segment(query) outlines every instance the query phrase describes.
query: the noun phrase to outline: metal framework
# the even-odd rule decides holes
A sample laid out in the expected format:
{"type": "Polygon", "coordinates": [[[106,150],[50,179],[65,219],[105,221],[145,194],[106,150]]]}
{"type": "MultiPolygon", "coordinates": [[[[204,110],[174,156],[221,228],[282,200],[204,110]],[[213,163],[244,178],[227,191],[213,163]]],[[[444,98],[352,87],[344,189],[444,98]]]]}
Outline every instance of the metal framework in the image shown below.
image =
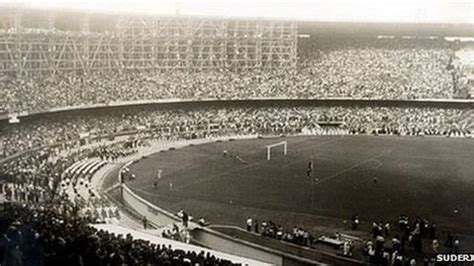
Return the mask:
{"type": "Polygon", "coordinates": [[[295,22],[285,21],[201,18],[192,17],[113,16],[106,26],[99,20],[101,16],[85,13],[69,17],[49,11],[44,16],[37,16],[35,23],[27,20],[31,17],[22,10],[14,10],[6,13],[0,13],[0,73],[16,75],[25,75],[36,72],[78,71],[83,72],[103,70],[167,70],[171,69],[194,70],[221,69],[234,70],[295,68],[297,58],[297,27],[295,22]],[[64,17],[70,20],[65,22],[64,17]]]}

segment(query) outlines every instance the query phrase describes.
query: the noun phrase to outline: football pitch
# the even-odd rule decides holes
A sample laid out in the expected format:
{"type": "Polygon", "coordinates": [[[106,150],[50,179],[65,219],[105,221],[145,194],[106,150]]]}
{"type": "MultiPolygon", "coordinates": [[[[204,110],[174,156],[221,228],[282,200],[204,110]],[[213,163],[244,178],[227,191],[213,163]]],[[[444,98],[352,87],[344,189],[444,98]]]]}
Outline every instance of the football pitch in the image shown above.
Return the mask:
{"type": "Polygon", "coordinates": [[[413,220],[416,216],[425,217],[434,222],[443,231],[470,235],[474,234],[474,141],[469,139],[418,137],[372,136],[317,136],[225,141],[187,147],[154,154],[135,163],[130,168],[138,177],[128,183],[135,192],[157,205],[174,212],[184,208],[197,219],[202,217],[214,224],[237,225],[243,227],[247,216],[251,216],[259,220],[270,220],[290,228],[295,225],[315,231],[321,227],[337,229],[346,226],[343,221],[358,213],[363,224],[368,225],[372,222],[387,221],[396,222],[399,214],[407,214],[413,220]],[[288,155],[283,155],[283,147],[272,148],[272,159],[268,160],[265,146],[285,140],[288,144],[288,155]],[[162,169],[162,176],[155,189],[153,185],[158,169],[162,169]],[[308,162],[313,160],[313,170],[311,178],[307,177],[308,162]],[[227,156],[222,155],[224,150],[228,152],[227,156]]]}

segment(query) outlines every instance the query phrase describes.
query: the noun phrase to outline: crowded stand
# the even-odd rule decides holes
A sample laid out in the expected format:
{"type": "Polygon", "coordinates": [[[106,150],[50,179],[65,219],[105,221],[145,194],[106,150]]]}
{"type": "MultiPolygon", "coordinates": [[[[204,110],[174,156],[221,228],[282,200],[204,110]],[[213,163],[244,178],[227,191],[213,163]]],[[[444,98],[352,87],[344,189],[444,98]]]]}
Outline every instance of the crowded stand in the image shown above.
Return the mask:
{"type": "Polygon", "coordinates": [[[49,149],[18,157],[16,159],[3,162],[0,167],[0,176],[3,183],[3,189],[8,197],[14,199],[19,199],[13,195],[19,195],[23,191],[28,192],[29,197],[24,198],[24,202],[31,202],[36,203],[57,197],[57,190],[62,174],[75,157],[74,153],[66,157],[57,157],[57,150],[49,149]]]}
{"type": "Polygon", "coordinates": [[[26,76],[18,77],[8,76],[0,77],[0,107],[13,113],[24,111],[28,112],[49,110],[53,108],[145,100],[180,99],[196,100],[205,98],[220,99],[244,99],[254,97],[315,98],[347,97],[353,99],[451,99],[457,96],[458,88],[454,78],[458,70],[452,65],[455,58],[453,45],[445,40],[403,39],[383,39],[375,38],[357,40],[359,39],[335,40],[330,44],[317,42],[311,39],[311,44],[301,43],[299,49],[300,59],[296,69],[278,69],[266,70],[258,69],[235,71],[221,69],[201,71],[187,71],[177,70],[161,72],[157,71],[111,71],[80,73],[74,72],[61,72],[46,75],[32,73],[26,76]]]}
{"type": "Polygon", "coordinates": [[[405,39],[379,38],[370,41],[360,40],[349,40],[339,45],[337,41],[329,43],[326,39],[322,45],[317,41],[312,40],[309,48],[301,47],[300,52],[304,60],[301,65],[302,75],[298,78],[310,77],[305,79],[304,86],[318,88],[315,97],[339,97],[379,99],[410,99],[431,98],[450,99],[455,96],[455,85],[453,81],[454,67],[452,63],[454,59],[454,51],[451,43],[441,40],[405,39]]]}
{"type": "MultiPolygon", "coordinates": [[[[102,206],[103,207],[109,207],[97,194],[91,184],[91,179],[94,173],[106,165],[109,157],[118,158],[127,156],[137,152],[135,147],[120,147],[120,143],[115,143],[108,147],[104,145],[88,148],[81,148],[77,143],[76,150],[71,150],[71,145],[64,145],[60,147],[45,148],[22,155],[14,159],[3,162],[0,167],[0,179],[3,181],[0,187],[6,200],[20,202],[37,203],[58,198],[65,198],[69,200],[76,201],[81,208],[102,206]],[[100,160],[101,156],[104,160],[100,160]]],[[[113,209],[113,213],[118,212],[113,209]]]]}
{"type": "Polygon", "coordinates": [[[126,157],[131,155],[137,152],[137,149],[132,149],[123,147],[123,143],[119,143],[118,145],[103,145],[97,148],[89,154],[89,157],[97,157],[101,159],[99,160],[106,161],[114,161],[120,158],[126,157]]]}
{"type": "Polygon", "coordinates": [[[189,138],[204,137],[215,132],[222,134],[287,134],[310,133],[320,128],[322,123],[334,123],[343,128],[352,134],[379,134],[457,136],[464,137],[471,135],[472,119],[472,111],[468,109],[413,108],[383,107],[302,107],[298,108],[280,107],[240,108],[229,108],[223,109],[211,107],[192,110],[158,110],[154,111],[146,110],[138,112],[99,114],[95,116],[88,115],[69,117],[58,119],[41,119],[27,123],[2,126],[0,132],[3,142],[3,158],[18,152],[55,143],[85,141],[92,137],[107,137],[114,133],[135,131],[152,132],[165,136],[180,134],[189,138]]]}
{"type": "MultiPolygon", "coordinates": [[[[142,240],[134,240],[130,234],[124,237],[90,227],[88,223],[108,223],[121,217],[120,211],[106,198],[97,193],[90,180],[90,169],[99,168],[105,163],[97,158],[101,157],[112,160],[137,153],[137,146],[146,147],[146,144],[139,144],[134,140],[100,146],[71,150],[63,156],[61,149],[53,148],[33,152],[27,156],[21,156],[2,166],[1,179],[8,182],[1,184],[2,202],[12,202],[12,204],[2,204],[0,214],[1,223],[0,229],[6,236],[1,247],[1,265],[110,265],[236,265],[229,261],[217,258],[207,253],[181,250],[153,244],[142,240]],[[50,168],[49,174],[44,176],[35,176],[35,174],[50,168]],[[32,163],[29,169],[25,169],[27,162],[32,163]],[[73,250],[80,245],[79,250],[73,250]]],[[[172,229],[167,238],[176,239],[172,229]]]]}
{"type": "Polygon", "coordinates": [[[78,217],[73,207],[65,201],[60,203],[49,203],[42,206],[33,205],[25,206],[12,204],[2,205],[1,214],[2,219],[0,229],[2,233],[2,242],[0,254],[0,261],[2,265],[239,265],[227,260],[220,259],[208,253],[200,253],[175,249],[170,246],[152,244],[147,241],[135,239],[130,235],[116,235],[102,230],[98,230],[88,225],[90,220],[78,217]]]}
{"type": "Polygon", "coordinates": [[[113,219],[119,220],[121,216],[119,209],[111,204],[106,198],[102,197],[95,197],[83,198],[77,197],[75,201],[80,209],[79,215],[82,217],[85,217],[96,223],[109,223],[113,219]]]}

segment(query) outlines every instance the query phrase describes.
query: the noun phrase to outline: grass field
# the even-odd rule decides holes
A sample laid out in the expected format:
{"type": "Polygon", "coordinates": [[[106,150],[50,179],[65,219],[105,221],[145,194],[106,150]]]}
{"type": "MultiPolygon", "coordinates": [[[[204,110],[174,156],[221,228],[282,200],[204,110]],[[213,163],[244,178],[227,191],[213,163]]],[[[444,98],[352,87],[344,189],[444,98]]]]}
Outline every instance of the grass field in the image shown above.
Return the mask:
{"type": "Polygon", "coordinates": [[[196,217],[203,216],[213,224],[233,224],[243,227],[247,216],[273,221],[288,226],[296,225],[316,231],[324,232],[328,228],[340,229],[345,226],[342,221],[357,213],[366,226],[373,221],[396,221],[399,214],[404,213],[410,217],[421,216],[435,222],[443,230],[472,236],[474,232],[474,141],[469,139],[456,139],[419,137],[329,136],[315,137],[300,137],[228,141],[187,147],[155,154],[141,160],[130,167],[138,178],[129,184],[135,192],[158,205],[174,211],[184,208],[196,217]],[[267,161],[265,146],[282,140],[288,141],[288,155],[284,156],[275,149],[273,160],[267,161]],[[314,173],[319,179],[315,182],[306,178],[306,170],[309,160],[314,161],[314,173]],[[223,150],[234,150],[247,164],[236,159],[223,156],[223,150]],[[152,186],[158,169],[164,172],[156,190],[152,186]],[[378,183],[373,182],[373,176],[377,176],[378,183]],[[171,180],[173,188],[168,187],[171,180]]]}

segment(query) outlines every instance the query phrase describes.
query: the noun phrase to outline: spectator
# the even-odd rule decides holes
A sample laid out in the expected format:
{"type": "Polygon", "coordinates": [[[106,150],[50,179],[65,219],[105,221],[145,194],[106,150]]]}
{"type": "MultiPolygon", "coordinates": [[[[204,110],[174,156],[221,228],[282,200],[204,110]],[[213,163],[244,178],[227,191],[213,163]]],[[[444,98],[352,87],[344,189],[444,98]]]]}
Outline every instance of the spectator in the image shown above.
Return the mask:
{"type": "Polygon", "coordinates": [[[352,216],[352,228],[351,226],[352,230],[357,230],[358,228],[359,223],[359,219],[358,214],[354,214],[356,215],[352,216]]]}
{"type": "Polygon", "coordinates": [[[437,239],[433,239],[432,242],[432,250],[433,254],[438,254],[439,252],[439,243],[437,239]]]}
{"type": "Polygon", "coordinates": [[[143,229],[145,229],[146,230],[148,226],[148,221],[146,217],[147,216],[143,216],[142,222],[143,224],[143,229]]]}
{"type": "Polygon", "coordinates": [[[188,227],[188,223],[189,217],[187,213],[188,212],[183,211],[182,214],[183,214],[182,217],[183,226],[186,227],[188,227]]]}
{"type": "Polygon", "coordinates": [[[248,233],[249,232],[251,232],[253,222],[251,217],[248,217],[246,223],[248,233]]]}

